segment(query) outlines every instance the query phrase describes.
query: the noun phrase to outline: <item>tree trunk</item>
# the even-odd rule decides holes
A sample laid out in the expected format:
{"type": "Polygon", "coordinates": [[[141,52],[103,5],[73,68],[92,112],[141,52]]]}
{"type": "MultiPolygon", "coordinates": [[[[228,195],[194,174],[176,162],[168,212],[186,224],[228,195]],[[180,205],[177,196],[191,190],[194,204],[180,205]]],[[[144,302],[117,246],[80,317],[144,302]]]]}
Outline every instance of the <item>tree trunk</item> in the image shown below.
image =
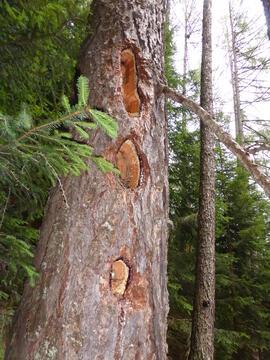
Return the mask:
{"type": "MultiPolygon", "coordinates": [[[[183,65],[183,76],[182,93],[186,98],[187,94],[187,84],[188,78],[187,80],[188,70],[188,54],[190,37],[196,32],[200,16],[196,11],[196,0],[189,0],[183,2],[184,16],[184,42],[183,65]]],[[[184,105],[182,108],[182,132],[186,131],[187,121],[187,109],[184,105]]]]}
{"type": "MultiPolygon", "coordinates": [[[[188,5],[189,4],[185,3],[185,10],[184,29],[184,47],[183,66],[183,79],[182,92],[185,97],[187,93],[187,72],[188,52],[188,36],[189,38],[188,29],[188,5]]],[[[183,105],[182,112],[182,131],[186,133],[187,114],[187,110],[183,105]]]]}
{"type": "Polygon", "coordinates": [[[231,35],[231,46],[228,38],[229,54],[232,84],[233,96],[234,109],[235,125],[236,140],[241,144],[243,143],[243,125],[241,111],[240,93],[239,86],[238,60],[237,55],[235,27],[234,26],[233,9],[232,10],[231,0],[229,3],[230,29],[231,35]]]}
{"type": "MultiPolygon", "coordinates": [[[[212,360],[214,355],[214,319],[215,297],[215,188],[214,190],[215,182],[214,141],[213,131],[201,121],[201,142],[200,165],[200,185],[199,204],[198,227],[198,239],[196,259],[196,277],[194,303],[192,326],[191,342],[189,360],[212,360]]],[[[203,21],[203,40],[202,63],[201,86],[201,106],[212,115],[212,57],[211,34],[211,14],[212,0],[204,0],[203,21]]]]}
{"type": "Polygon", "coordinates": [[[68,176],[62,183],[65,198],[59,186],[52,191],[47,205],[34,263],[40,273],[40,279],[34,288],[26,284],[23,296],[14,320],[5,356],[5,360],[72,359],[139,359],[166,359],[166,321],[168,306],[166,274],[168,189],[167,174],[167,150],[166,127],[164,109],[165,97],[159,89],[159,82],[162,77],[164,50],[163,30],[165,17],[165,1],[155,0],[148,1],[140,0],[94,0],[92,4],[92,34],[84,43],[78,65],[80,72],[89,78],[91,106],[107,112],[117,120],[119,127],[118,137],[114,142],[98,130],[91,134],[89,142],[95,148],[95,153],[113,162],[120,169],[120,177],[111,173],[103,174],[91,163],[91,173],[85,173],[78,177],[68,176]],[[63,200],[67,198],[68,208],[63,200]]]}

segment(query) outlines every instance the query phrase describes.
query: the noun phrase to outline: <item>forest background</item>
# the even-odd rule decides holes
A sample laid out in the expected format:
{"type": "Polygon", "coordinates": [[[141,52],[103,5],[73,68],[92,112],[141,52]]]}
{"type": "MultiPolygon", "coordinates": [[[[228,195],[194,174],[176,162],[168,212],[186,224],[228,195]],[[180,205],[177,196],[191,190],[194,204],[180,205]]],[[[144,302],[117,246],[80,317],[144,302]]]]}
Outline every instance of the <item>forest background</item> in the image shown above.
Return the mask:
{"type": "MultiPolygon", "coordinates": [[[[75,103],[74,95],[76,64],[79,49],[86,33],[92,30],[87,27],[90,1],[61,1],[29,0],[26,7],[24,2],[1,2],[0,7],[1,34],[0,41],[0,110],[1,114],[0,135],[1,156],[0,163],[0,302],[1,356],[3,356],[5,335],[21,295],[25,278],[33,282],[38,275],[31,263],[45,204],[51,187],[57,182],[61,184],[61,176],[71,171],[76,175],[86,170],[81,159],[85,156],[91,156],[91,150],[71,141],[68,130],[70,126],[83,136],[83,128],[78,125],[78,118],[72,117],[59,123],[61,127],[55,127],[55,120],[61,118],[64,110],[62,99],[63,93],[75,103]],[[46,124],[50,124],[39,137],[40,142],[24,148],[18,146],[18,141],[27,131],[46,124]],[[12,156],[6,157],[4,147],[8,147],[12,156]],[[64,152],[64,161],[60,163],[58,154],[64,152]]],[[[249,178],[246,172],[231,156],[220,143],[216,141],[216,309],[215,336],[215,359],[270,359],[270,271],[269,224],[270,206],[264,195],[249,178]]],[[[169,240],[168,275],[169,279],[170,307],[168,335],[169,355],[171,359],[184,359],[189,349],[194,284],[195,252],[197,237],[197,222],[199,179],[199,140],[198,119],[186,109],[168,101],[168,131],[170,150],[170,217],[173,223],[169,240]]],[[[182,72],[176,70],[174,62],[176,49],[174,37],[175,29],[168,21],[166,32],[166,76],[169,85],[198,101],[200,88],[200,69],[185,68],[182,72]]],[[[247,40],[241,44],[242,62],[246,61],[246,72],[258,68],[260,73],[259,80],[269,76],[269,62],[266,55],[257,46],[259,42],[245,14],[237,15],[234,22],[238,32],[247,40]],[[256,38],[255,50],[249,37],[256,38]]],[[[260,143],[261,139],[269,141],[269,131],[262,119],[250,117],[244,106],[241,110],[246,125],[245,142],[260,143]]],[[[234,120],[234,111],[224,112],[222,94],[218,91],[215,100],[215,118],[229,130],[234,120]]],[[[192,35],[201,34],[200,11],[195,12],[194,1],[183,1],[180,6],[191,6],[195,30],[184,37],[192,42],[192,35]]],[[[263,96],[266,101],[270,90],[263,84],[256,81],[255,98],[263,96]]],[[[267,170],[267,155],[265,151],[259,162],[267,170]]],[[[259,30],[262,44],[266,30],[259,30]]],[[[100,163],[104,171],[110,166],[106,163],[100,163]]],[[[249,89],[244,83],[242,92],[245,102],[244,89],[249,89]]],[[[105,131],[110,131],[110,126],[105,124],[105,131]]],[[[224,35],[224,49],[228,39],[224,35]]],[[[190,50],[186,58],[193,56],[190,50]]]]}

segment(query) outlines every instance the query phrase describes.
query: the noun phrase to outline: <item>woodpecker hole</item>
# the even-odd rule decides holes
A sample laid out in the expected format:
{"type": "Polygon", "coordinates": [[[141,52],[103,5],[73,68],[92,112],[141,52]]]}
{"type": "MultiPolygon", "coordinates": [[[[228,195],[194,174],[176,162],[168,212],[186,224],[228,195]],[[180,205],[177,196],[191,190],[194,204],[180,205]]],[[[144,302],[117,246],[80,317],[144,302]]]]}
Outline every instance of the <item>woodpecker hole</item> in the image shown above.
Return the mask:
{"type": "Polygon", "coordinates": [[[122,86],[123,100],[125,107],[126,111],[132,116],[138,116],[140,109],[140,99],[138,95],[137,88],[137,77],[136,68],[135,57],[133,53],[130,49],[127,49],[123,51],[122,50],[121,59],[122,86]]]}
{"type": "Polygon", "coordinates": [[[114,295],[118,297],[120,297],[124,296],[125,291],[127,287],[130,276],[130,269],[128,265],[122,260],[124,259],[119,259],[115,261],[114,261],[111,268],[110,281],[111,289],[114,295]]]}
{"type": "Polygon", "coordinates": [[[120,176],[121,180],[125,187],[132,189],[138,188],[140,182],[141,170],[141,162],[138,155],[136,148],[133,142],[128,139],[121,146],[116,156],[116,165],[120,172],[120,176]]]}
{"type": "Polygon", "coordinates": [[[203,300],[202,304],[204,308],[207,308],[210,304],[211,303],[207,300],[203,300]]]}

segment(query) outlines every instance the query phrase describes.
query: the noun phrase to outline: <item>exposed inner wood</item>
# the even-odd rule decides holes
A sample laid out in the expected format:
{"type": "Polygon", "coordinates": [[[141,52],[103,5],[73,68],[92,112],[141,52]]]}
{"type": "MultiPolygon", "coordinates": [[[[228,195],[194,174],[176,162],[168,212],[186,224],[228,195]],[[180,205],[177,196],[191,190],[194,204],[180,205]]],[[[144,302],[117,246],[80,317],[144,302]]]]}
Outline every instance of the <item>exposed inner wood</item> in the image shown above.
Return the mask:
{"type": "Polygon", "coordinates": [[[127,49],[122,52],[121,57],[121,64],[122,82],[122,86],[123,100],[126,110],[130,115],[135,116],[139,114],[140,106],[140,100],[137,91],[137,78],[135,62],[135,57],[131,50],[127,49]]]}
{"type": "Polygon", "coordinates": [[[140,179],[140,163],[138,155],[135,146],[131,140],[126,140],[122,145],[119,150],[116,157],[116,165],[120,172],[120,177],[123,183],[127,188],[134,189],[138,187],[140,179]]]}
{"type": "Polygon", "coordinates": [[[123,260],[118,260],[114,262],[113,262],[112,266],[111,275],[111,288],[114,295],[119,296],[123,296],[126,289],[127,284],[129,275],[129,268],[125,263],[123,260]]]}

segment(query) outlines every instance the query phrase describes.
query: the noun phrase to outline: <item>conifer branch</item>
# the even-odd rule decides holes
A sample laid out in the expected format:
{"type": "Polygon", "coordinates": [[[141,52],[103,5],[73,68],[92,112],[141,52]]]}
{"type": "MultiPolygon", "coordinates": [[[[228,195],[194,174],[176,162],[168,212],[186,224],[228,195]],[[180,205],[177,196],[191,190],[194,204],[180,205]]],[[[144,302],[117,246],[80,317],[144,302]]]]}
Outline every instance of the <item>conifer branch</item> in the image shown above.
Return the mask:
{"type": "Polygon", "coordinates": [[[51,126],[59,124],[77,116],[85,112],[85,109],[81,109],[59,118],[51,122],[44,124],[41,125],[31,129],[23,135],[22,136],[18,138],[18,141],[24,140],[26,138],[37,132],[42,129],[47,128],[51,126]]]}

